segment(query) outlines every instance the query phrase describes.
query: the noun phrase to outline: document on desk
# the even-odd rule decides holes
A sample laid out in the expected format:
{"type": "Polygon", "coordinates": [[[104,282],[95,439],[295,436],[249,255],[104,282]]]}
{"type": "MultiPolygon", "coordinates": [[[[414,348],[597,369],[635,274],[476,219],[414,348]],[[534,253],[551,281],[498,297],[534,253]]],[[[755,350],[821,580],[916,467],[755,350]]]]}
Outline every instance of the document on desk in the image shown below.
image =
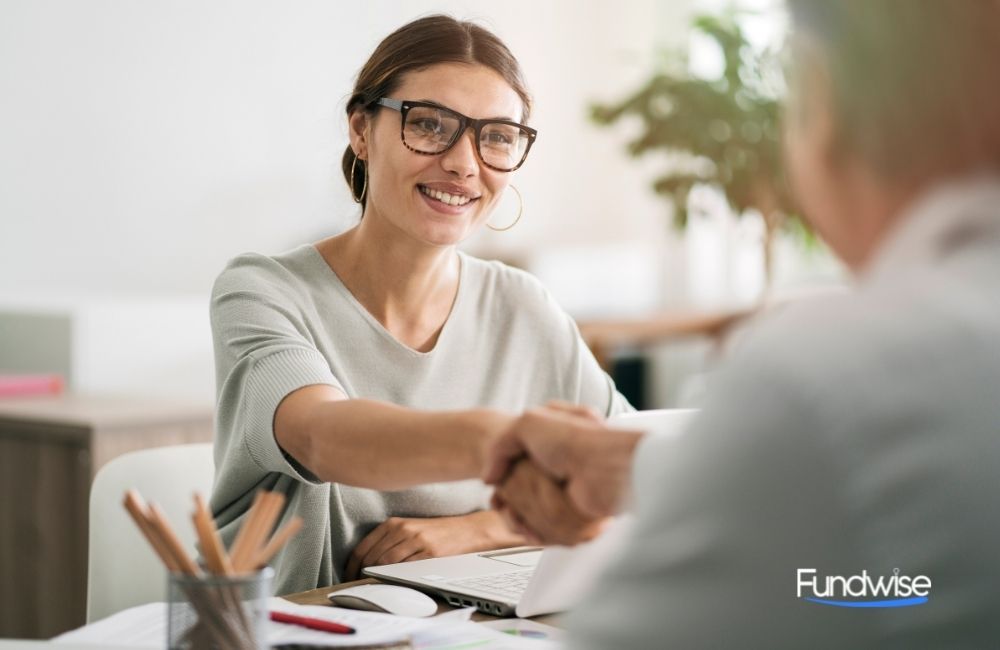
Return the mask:
{"type": "MultiPolygon", "coordinates": [[[[411,618],[325,606],[298,605],[280,598],[273,598],[268,602],[271,610],[334,621],[353,627],[357,633],[350,635],[334,634],[281,623],[268,622],[268,641],[270,645],[298,643],[342,647],[388,643],[408,639],[416,650],[446,650],[457,646],[488,650],[560,650],[563,646],[552,641],[515,636],[466,620],[455,612],[432,618],[411,618]]],[[[146,647],[159,650],[167,646],[166,603],[152,603],[129,609],[55,638],[55,643],[94,643],[109,648],[117,646],[146,647]]]]}

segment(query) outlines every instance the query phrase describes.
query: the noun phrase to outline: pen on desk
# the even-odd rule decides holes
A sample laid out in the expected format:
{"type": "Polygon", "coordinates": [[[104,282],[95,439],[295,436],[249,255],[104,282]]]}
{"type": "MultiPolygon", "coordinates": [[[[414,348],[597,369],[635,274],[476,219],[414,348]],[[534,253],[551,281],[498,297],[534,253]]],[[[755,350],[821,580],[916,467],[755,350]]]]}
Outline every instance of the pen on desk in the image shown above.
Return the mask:
{"type": "Polygon", "coordinates": [[[275,622],[298,625],[304,627],[339,634],[355,634],[355,629],[346,625],[321,619],[290,614],[277,611],[270,611],[270,619],[275,622]]]}

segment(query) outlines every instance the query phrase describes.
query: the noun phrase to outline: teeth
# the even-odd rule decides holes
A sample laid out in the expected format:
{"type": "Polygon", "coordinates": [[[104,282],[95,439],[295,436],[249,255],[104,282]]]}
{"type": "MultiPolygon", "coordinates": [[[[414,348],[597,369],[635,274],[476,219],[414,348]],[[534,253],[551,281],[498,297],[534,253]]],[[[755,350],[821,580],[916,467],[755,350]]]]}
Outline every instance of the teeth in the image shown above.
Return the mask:
{"type": "Polygon", "coordinates": [[[464,205],[472,201],[468,196],[454,195],[422,186],[420,186],[420,190],[425,194],[442,202],[454,206],[464,205]]]}

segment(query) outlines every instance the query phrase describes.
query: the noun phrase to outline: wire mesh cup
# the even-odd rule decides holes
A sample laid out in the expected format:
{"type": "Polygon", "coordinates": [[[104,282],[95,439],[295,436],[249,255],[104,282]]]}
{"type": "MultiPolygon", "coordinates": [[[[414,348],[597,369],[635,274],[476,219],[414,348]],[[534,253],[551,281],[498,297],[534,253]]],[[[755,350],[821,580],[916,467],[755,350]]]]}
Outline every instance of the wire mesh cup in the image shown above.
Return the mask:
{"type": "Polygon", "coordinates": [[[273,570],[265,568],[258,572],[236,576],[194,576],[170,572],[168,583],[168,645],[171,650],[202,650],[230,648],[261,650],[268,648],[267,638],[268,612],[267,602],[270,595],[273,570]]]}

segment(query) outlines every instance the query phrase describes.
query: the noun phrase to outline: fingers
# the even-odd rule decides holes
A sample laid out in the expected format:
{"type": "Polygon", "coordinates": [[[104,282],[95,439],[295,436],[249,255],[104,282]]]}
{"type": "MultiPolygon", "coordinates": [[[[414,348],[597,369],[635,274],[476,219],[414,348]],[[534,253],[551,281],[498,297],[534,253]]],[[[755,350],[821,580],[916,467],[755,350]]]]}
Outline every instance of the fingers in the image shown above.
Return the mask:
{"type": "MultiPolygon", "coordinates": [[[[576,430],[594,426],[593,420],[562,409],[539,408],[530,410],[517,419],[508,431],[500,435],[493,446],[483,479],[488,484],[496,484],[503,480],[513,463],[524,456],[529,456],[535,463],[557,478],[566,476],[569,444],[576,430]]],[[[578,409],[567,404],[567,409],[578,409]]]]}
{"type": "Polygon", "coordinates": [[[434,555],[426,551],[419,551],[399,561],[408,562],[426,559],[430,559],[434,557],[434,555]]]}
{"type": "Polygon", "coordinates": [[[546,403],[546,408],[577,416],[595,422],[603,422],[604,418],[589,406],[570,403],[562,400],[551,400],[546,403]]]}
{"type": "Polygon", "coordinates": [[[625,431],[593,430],[581,436],[577,442],[577,467],[566,482],[566,493],[569,499],[582,514],[591,517],[606,517],[618,513],[628,499],[631,491],[632,470],[636,447],[645,433],[638,431],[625,431]]]}
{"type": "Polygon", "coordinates": [[[523,544],[532,545],[542,545],[542,541],[529,529],[520,518],[495,491],[491,499],[491,509],[498,513],[507,529],[517,535],[523,537],[523,544]]]}
{"type": "Polygon", "coordinates": [[[398,523],[399,520],[392,518],[383,524],[391,530],[374,546],[368,552],[361,561],[361,568],[400,562],[413,553],[422,550],[419,538],[408,534],[398,523]]]}
{"type": "Polygon", "coordinates": [[[517,430],[512,428],[500,436],[494,443],[490,452],[490,457],[482,480],[486,483],[492,485],[499,483],[507,473],[510,465],[525,454],[525,449],[517,430]]]}
{"type": "Polygon", "coordinates": [[[505,506],[497,510],[508,529],[523,538],[523,544],[528,545],[541,545],[544,543],[533,532],[528,529],[524,523],[513,510],[505,506]]]}
{"type": "Polygon", "coordinates": [[[543,543],[571,545],[591,539],[599,533],[603,523],[602,519],[585,516],[578,511],[570,501],[562,487],[531,462],[520,461],[512,468],[507,479],[497,490],[499,497],[506,506],[502,514],[512,527],[521,528],[520,532],[526,532],[543,543]]]}
{"type": "MultiPolygon", "coordinates": [[[[391,517],[374,529],[357,545],[348,560],[344,575],[345,579],[354,579],[367,566],[391,564],[429,557],[438,557],[494,548],[497,540],[510,538],[493,512],[480,511],[464,515],[445,517],[413,518],[391,517]]],[[[504,507],[498,496],[496,505],[504,507]]]]}
{"type": "Polygon", "coordinates": [[[371,531],[354,549],[349,557],[345,571],[345,579],[352,580],[356,579],[360,572],[362,560],[375,545],[387,534],[389,529],[383,523],[371,531]]]}
{"type": "Polygon", "coordinates": [[[382,525],[390,530],[366,555],[362,560],[361,567],[391,564],[402,562],[414,554],[423,551],[428,551],[428,541],[422,531],[428,521],[424,520],[393,517],[388,520],[382,525]]]}
{"type": "Polygon", "coordinates": [[[583,480],[575,479],[567,482],[565,489],[565,493],[568,499],[583,516],[594,518],[600,518],[615,515],[619,510],[619,497],[624,489],[617,487],[608,486],[603,490],[595,490],[593,486],[583,480]]]}
{"type": "Polygon", "coordinates": [[[407,557],[422,550],[419,537],[408,535],[401,524],[402,520],[398,518],[390,518],[378,526],[362,540],[351,554],[344,576],[349,580],[361,578],[361,572],[365,567],[396,563],[402,561],[407,557]]]}

